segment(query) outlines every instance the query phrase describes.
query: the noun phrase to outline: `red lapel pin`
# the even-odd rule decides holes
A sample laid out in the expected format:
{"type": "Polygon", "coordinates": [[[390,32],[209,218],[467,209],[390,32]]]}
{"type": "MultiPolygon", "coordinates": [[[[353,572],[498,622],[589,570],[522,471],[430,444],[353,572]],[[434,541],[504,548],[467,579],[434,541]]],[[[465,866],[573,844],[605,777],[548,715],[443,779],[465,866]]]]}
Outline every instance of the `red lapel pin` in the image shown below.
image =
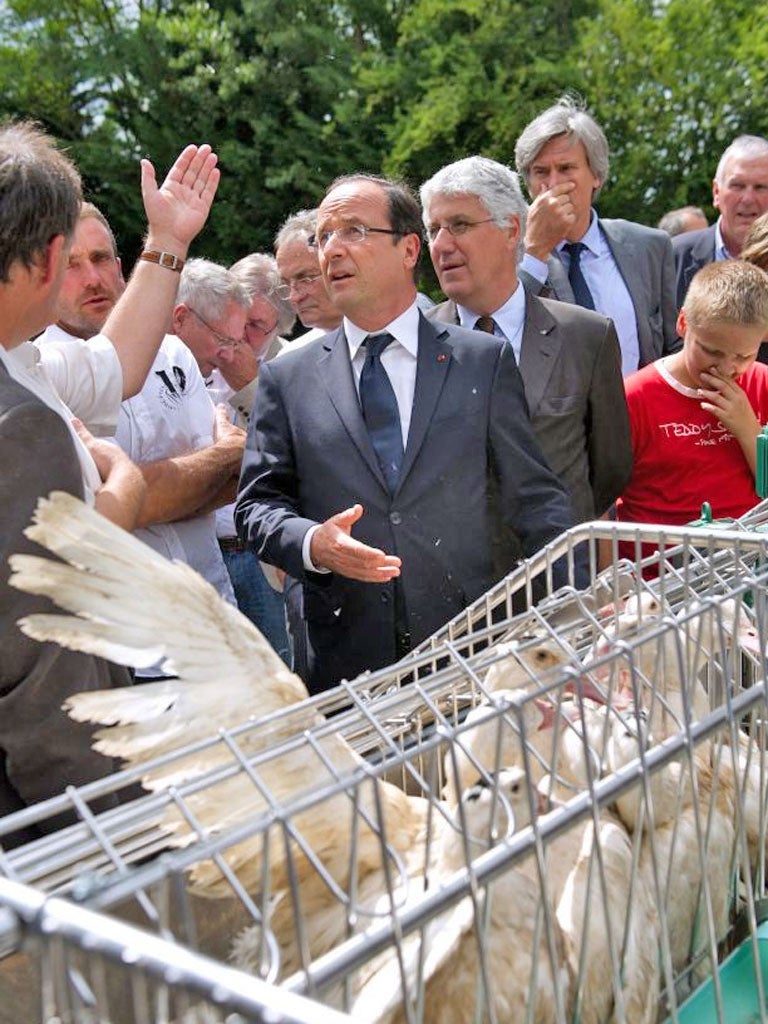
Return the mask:
{"type": "Polygon", "coordinates": [[[446,361],[447,357],[447,355],[442,353],[437,355],[437,360],[438,362],[442,362],[446,361]]]}

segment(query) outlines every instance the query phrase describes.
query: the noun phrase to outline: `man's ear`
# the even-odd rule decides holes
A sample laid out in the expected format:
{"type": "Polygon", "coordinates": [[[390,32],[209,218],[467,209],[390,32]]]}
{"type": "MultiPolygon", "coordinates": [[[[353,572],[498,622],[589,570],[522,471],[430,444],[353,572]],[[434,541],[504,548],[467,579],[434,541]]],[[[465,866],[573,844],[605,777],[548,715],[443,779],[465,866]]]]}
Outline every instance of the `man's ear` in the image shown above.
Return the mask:
{"type": "Polygon", "coordinates": [[[508,235],[508,247],[512,253],[516,256],[517,252],[520,235],[520,218],[515,215],[509,216],[507,229],[508,235]]]}
{"type": "Polygon", "coordinates": [[[189,314],[189,307],[184,303],[179,303],[174,308],[172,314],[172,329],[174,334],[178,335],[180,330],[183,326],[187,319],[189,314]]]}
{"type": "Polygon", "coordinates": [[[405,243],[404,256],[404,260],[405,266],[411,269],[417,265],[421,246],[421,242],[419,236],[415,234],[407,234],[401,237],[405,243]]]}
{"type": "Polygon", "coordinates": [[[115,258],[118,270],[119,280],[122,286],[125,287],[126,282],[125,281],[122,268],[122,262],[120,257],[116,256],[115,258]]]}
{"type": "Polygon", "coordinates": [[[720,208],[719,204],[720,200],[720,185],[716,178],[712,182],[712,191],[713,197],[712,204],[715,208],[719,210],[720,208]]]}
{"type": "Polygon", "coordinates": [[[39,273],[39,283],[46,285],[56,280],[60,270],[61,262],[65,257],[67,243],[64,235],[59,234],[52,237],[40,257],[36,262],[39,273]]]}
{"type": "Polygon", "coordinates": [[[681,308],[678,313],[676,324],[676,330],[679,337],[684,339],[687,326],[684,310],[681,308]]]}

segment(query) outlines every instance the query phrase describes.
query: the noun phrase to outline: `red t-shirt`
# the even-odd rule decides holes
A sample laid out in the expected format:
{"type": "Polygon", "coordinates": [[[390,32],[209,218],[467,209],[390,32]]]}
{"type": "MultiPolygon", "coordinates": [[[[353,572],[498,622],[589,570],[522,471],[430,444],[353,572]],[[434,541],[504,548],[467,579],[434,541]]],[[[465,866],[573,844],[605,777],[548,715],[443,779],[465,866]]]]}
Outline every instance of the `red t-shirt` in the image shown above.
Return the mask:
{"type": "MultiPolygon", "coordinates": [[[[753,476],[738,442],[715,416],[701,408],[701,397],[669,376],[662,361],[647,366],[626,378],[625,385],[630,420],[633,452],[632,477],[617,504],[617,518],[622,521],[681,525],[700,517],[702,502],[709,501],[714,518],[736,517],[745,513],[759,501],[753,476]]],[[[738,380],[761,424],[768,422],[768,366],[755,362],[738,380]]]]}

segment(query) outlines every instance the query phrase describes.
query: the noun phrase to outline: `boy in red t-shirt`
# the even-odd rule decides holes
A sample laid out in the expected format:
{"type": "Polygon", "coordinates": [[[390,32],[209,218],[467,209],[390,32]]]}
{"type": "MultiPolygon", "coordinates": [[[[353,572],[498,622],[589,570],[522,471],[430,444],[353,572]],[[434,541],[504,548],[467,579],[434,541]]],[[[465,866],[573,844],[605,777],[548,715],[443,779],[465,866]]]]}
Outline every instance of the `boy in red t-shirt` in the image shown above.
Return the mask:
{"type": "Polygon", "coordinates": [[[755,362],[760,343],[768,334],[768,274],[740,260],[729,260],[706,265],[693,279],[677,321],[677,329],[684,342],[682,350],[645,367],[625,380],[633,449],[633,473],[616,509],[619,521],[682,525],[699,517],[703,501],[708,501],[716,518],[740,516],[759,501],[755,491],[756,439],[763,423],[768,422],[768,366],[755,362]]]}

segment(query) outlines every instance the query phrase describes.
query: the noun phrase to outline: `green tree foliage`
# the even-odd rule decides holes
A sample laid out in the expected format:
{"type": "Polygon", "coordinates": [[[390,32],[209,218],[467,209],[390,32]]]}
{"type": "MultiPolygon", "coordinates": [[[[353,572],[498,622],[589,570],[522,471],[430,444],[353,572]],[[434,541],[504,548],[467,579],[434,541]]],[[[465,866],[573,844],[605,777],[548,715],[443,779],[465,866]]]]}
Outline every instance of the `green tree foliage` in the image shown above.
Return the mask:
{"type": "Polygon", "coordinates": [[[543,0],[534,6],[519,0],[190,0],[6,0],[0,7],[0,115],[36,117],[70,149],[83,173],[89,195],[107,211],[127,260],[137,251],[143,218],[138,187],[138,157],[148,155],[162,174],[185,141],[210,141],[219,153],[224,174],[214,216],[195,250],[226,263],[252,250],[269,249],[274,230],[291,211],[316,203],[333,177],[357,168],[399,174],[417,185],[441,165],[469,153],[483,153],[510,164],[521,127],[566,89],[579,92],[604,126],[612,148],[612,174],[600,201],[601,212],[653,223],[664,210],[688,202],[707,204],[716,158],[736,133],[768,134],[768,109],[763,101],[768,64],[768,2],[762,0],[543,0]]]}
{"type": "Polygon", "coordinates": [[[744,133],[768,135],[768,109],[764,101],[768,54],[768,4],[752,0],[656,0],[602,0],[599,18],[580,24],[577,62],[584,91],[612,146],[612,176],[600,200],[601,212],[653,224],[667,210],[690,202],[706,207],[711,201],[711,181],[720,154],[736,135],[744,133]]]}
{"type": "Polygon", "coordinates": [[[213,258],[229,261],[253,250],[270,249],[274,231],[288,212],[316,204],[327,182],[350,167],[377,168],[382,139],[380,128],[362,116],[350,74],[353,60],[388,24],[380,15],[367,24],[360,3],[344,10],[321,0],[242,0],[238,2],[142,2],[134,6],[118,0],[66,0],[35,4],[35,19],[19,0],[6,8],[6,60],[0,69],[0,104],[3,113],[35,117],[70,145],[93,199],[107,211],[124,249],[134,252],[140,242],[135,233],[142,220],[138,190],[137,157],[147,155],[164,171],[184,141],[209,141],[220,155],[223,177],[215,214],[197,248],[213,258]],[[21,62],[27,73],[16,83],[11,67],[21,62]]]}
{"type": "Polygon", "coordinates": [[[389,53],[371,51],[358,62],[359,74],[370,114],[384,124],[389,146],[383,157],[384,169],[420,183],[446,162],[478,152],[508,163],[513,161],[515,139],[526,122],[574,81],[575,68],[571,59],[575,21],[595,6],[587,0],[544,0],[534,7],[516,0],[416,0],[401,18],[398,47],[389,53]]]}

